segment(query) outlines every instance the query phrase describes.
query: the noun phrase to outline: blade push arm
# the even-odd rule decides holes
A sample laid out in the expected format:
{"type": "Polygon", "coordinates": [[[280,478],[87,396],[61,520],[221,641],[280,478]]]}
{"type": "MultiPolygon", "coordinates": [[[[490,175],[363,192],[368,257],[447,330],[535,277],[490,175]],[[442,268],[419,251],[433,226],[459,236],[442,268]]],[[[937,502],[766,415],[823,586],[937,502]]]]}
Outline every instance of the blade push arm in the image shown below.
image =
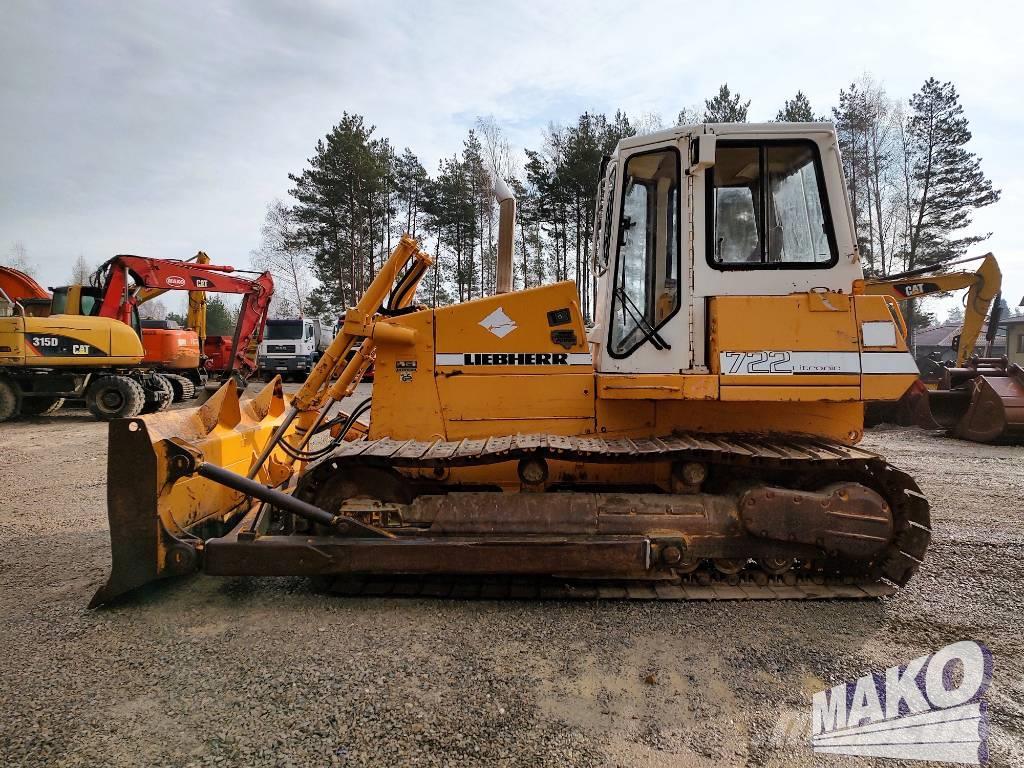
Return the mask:
{"type": "Polygon", "coordinates": [[[411,330],[387,322],[381,312],[385,301],[391,296],[389,311],[402,310],[411,304],[419,281],[433,261],[429,255],[420,250],[416,240],[405,234],[354,308],[346,310],[342,327],[294,397],[284,419],[250,469],[249,478],[254,477],[300,413],[309,414],[303,426],[304,435],[293,447],[301,449],[325,416],[331,404],[343,398],[369,365],[376,345],[379,341],[395,343],[415,343],[411,330]],[[347,364],[346,358],[356,341],[361,339],[362,347],[347,364]]]}

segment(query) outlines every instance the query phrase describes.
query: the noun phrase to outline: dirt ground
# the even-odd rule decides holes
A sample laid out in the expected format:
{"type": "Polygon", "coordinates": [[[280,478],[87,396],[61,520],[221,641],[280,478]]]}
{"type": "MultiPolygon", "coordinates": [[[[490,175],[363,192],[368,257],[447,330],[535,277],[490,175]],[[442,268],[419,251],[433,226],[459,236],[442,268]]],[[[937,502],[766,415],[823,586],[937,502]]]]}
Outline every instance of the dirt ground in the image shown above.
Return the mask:
{"type": "Polygon", "coordinates": [[[0,426],[0,652],[5,656],[0,684],[0,764],[23,766],[208,766],[462,765],[781,766],[899,765],[896,761],[815,756],[806,739],[812,693],[936,650],[952,641],[971,639],[987,643],[994,656],[994,679],[989,693],[991,765],[1024,766],[1024,641],[1022,635],[1024,556],[1024,447],[986,447],[896,428],[869,432],[864,444],[915,475],[932,502],[933,542],[922,572],[895,597],[870,602],[508,602],[346,598],[315,592],[306,580],[193,578],[168,582],[106,610],[86,610],[90,596],[105,579],[109,562],[105,506],[106,428],[81,410],[0,426]]]}

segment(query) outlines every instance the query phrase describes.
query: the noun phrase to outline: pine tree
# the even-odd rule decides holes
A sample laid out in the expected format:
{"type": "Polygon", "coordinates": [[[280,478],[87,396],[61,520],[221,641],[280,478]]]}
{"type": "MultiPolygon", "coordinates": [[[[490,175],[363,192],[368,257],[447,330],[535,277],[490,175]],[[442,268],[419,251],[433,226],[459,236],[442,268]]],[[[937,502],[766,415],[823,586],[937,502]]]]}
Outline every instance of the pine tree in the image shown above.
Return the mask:
{"type": "Polygon", "coordinates": [[[470,129],[463,144],[462,163],[465,180],[474,214],[470,231],[471,243],[466,275],[468,286],[468,297],[472,298],[475,289],[479,297],[492,293],[492,278],[495,271],[493,261],[494,251],[492,242],[488,242],[488,233],[493,215],[493,185],[484,161],[482,144],[476,134],[475,130],[470,129]]]}
{"type": "Polygon", "coordinates": [[[316,278],[321,284],[309,299],[313,313],[321,314],[354,304],[365,289],[374,267],[375,246],[381,238],[376,228],[383,215],[380,197],[388,176],[386,144],[371,138],[375,127],[366,125],[362,117],[345,112],[339,123],[322,139],[317,142],[314,154],[301,174],[288,174],[294,185],[290,192],[297,202],[293,208],[297,243],[311,253],[316,278]]]}
{"type": "Polygon", "coordinates": [[[472,297],[474,268],[472,262],[476,239],[476,203],[465,166],[457,155],[440,161],[436,179],[429,186],[424,200],[425,226],[435,237],[437,261],[430,289],[430,303],[436,306],[455,300],[464,301],[472,297]]]}
{"type": "Polygon", "coordinates": [[[981,170],[981,158],[965,148],[972,136],[956,90],[951,82],[941,83],[930,77],[910,100],[911,113],[907,125],[913,185],[910,208],[908,268],[937,264],[962,256],[968,247],[985,239],[988,235],[960,235],[971,223],[973,211],[999,201],[1000,194],[981,170]]]}
{"type": "Polygon", "coordinates": [[[405,148],[401,156],[396,157],[394,165],[395,190],[399,206],[399,216],[404,232],[416,237],[425,194],[429,176],[417,157],[409,148],[405,148]]]}
{"type": "Polygon", "coordinates": [[[206,313],[207,333],[212,336],[217,335],[233,335],[236,323],[232,320],[232,312],[220,295],[208,295],[206,313]]]}
{"type": "Polygon", "coordinates": [[[776,121],[783,122],[815,122],[815,117],[808,98],[802,91],[798,90],[792,100],[786,100],[783,107],[778,113],[776,117],[776,121]]]}
{"type": "Polygon", "coordinates": [[[727,83],[720,85],[719,93],[714,97],[705,101],[704,122],[739,123],[747,122],[747,116],[750,100],[742,104],[740,93],[732,94],[727,83]]]}

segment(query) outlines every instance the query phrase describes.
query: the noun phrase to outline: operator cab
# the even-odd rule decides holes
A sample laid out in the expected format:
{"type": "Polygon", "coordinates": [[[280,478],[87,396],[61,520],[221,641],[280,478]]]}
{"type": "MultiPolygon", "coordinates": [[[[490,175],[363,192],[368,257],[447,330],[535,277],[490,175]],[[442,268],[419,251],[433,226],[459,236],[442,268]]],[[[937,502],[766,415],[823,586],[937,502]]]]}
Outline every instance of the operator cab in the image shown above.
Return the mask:
{"type": "Polygon", "coordinates": [[[595,215],[594,266],[598,279],[595,326],[590,336],[598,371],[626,373],[707,373],[708,302],[715,296],[769,296],[824,289],[850,292],[854,280],[862,277],[850,220],[834,128],[828,123],[772,124],[713,124],[689,126],[622,140],[604,166],[595,215]]]}
{"type": "MultiPolygon", "coordinates": [[[[50,304],[50,315],[57,315],[61,314],[91,316],[98,317],[102,306],[104,289],[96,286],[78,285],[51,287],[52,297],[50,304]]],[[[132,327],[141,340],[142,337],[142,325],[137,306],[132,305],[132,327]]]]}

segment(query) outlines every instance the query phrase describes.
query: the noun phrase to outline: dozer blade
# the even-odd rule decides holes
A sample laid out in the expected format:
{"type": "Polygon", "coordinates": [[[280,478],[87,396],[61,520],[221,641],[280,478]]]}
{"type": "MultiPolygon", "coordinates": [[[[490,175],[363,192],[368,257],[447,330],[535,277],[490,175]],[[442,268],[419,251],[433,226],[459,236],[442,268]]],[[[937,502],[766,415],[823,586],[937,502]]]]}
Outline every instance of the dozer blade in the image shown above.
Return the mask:
{"type": "MultiPolygon", "coordinates": [[[[108,514],[111,542],[112,566],[109,580],[94,595],[89,607],[105,604],[129,591],[160,578],[190,573],[198,567],[197,545],[205,534],[221,532],[245,511],[245,495],[199,476],[178,478],[171,463],[174,458],[165,441],[172,436],[201,450],[205,461],[245,476],[284,416],[287,406],[279,378],[274,379],[252,398],[240,402],[236,385],[227,382],[200,407],[170,411],[141,418],[115,420],[110,423],[108,454],[108,514]]],[[[276,449],[255,478],[266,485],[285,485],[298,465],[292,465],[276,449]]]]}

